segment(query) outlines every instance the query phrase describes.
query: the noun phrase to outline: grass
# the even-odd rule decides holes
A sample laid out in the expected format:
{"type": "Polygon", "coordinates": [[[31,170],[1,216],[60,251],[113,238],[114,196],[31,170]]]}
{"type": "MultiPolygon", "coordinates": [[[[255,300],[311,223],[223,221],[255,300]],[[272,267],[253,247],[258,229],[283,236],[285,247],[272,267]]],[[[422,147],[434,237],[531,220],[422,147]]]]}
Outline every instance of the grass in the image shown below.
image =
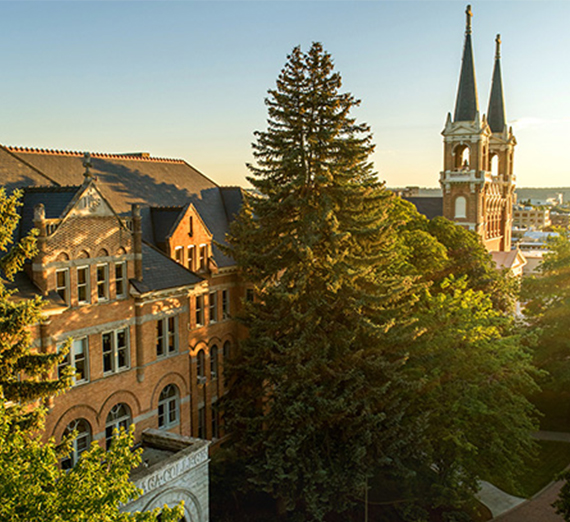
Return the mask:
{"type": "Polygon", "coordinates": [[[524,498],[529,498],[536,494],[553,480],[564,469],[570,464],[570,444],[565,442],[549,441],[538,441],[539,449],[536,459],[529,462],[527,469],[523,476],[519,479],[519,483],[518,487],[513,487],[503,481],[497,476],[484,477],[491,483],[509,494],[524,498]]]}

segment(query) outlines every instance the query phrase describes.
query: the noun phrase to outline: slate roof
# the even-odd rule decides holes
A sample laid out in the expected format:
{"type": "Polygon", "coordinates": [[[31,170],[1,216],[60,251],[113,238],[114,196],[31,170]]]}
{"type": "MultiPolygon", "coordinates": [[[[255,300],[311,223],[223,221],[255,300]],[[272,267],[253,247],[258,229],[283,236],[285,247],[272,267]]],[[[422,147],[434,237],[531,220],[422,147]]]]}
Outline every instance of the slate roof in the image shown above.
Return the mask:
{"type": "MultiPolygon", "coordinates": [[[[91,153],[92,173],[97,179],[97,187],[119,216],[130,212],[131,204],[136,203],[149,207],[174,206],[184,207],[189,203],[193,204],[217,242],[224,243],[229,226],[228,215],[235,213],[236,194],[230,190],[224,198],[221,187],[183,160],[175,159],[154,158],[142,153],[117,154],[91,153]],[[225,207],[226,200],[231,207],[229,213],[225,207]]],[[[84,179],[83,152],[49,150],[4,146],[0,145],[0,182],[10,191],[16,188],[32,185],[47,185],[56,186],[81,185],[84,179]]],[[[234,260],[224,255],[214,243],[212,251],[218,267],[233,266],[234,260]]],[[[148,229],[151,224],[149,211],[143,213],[143,237],[148,241],[154,241],[153,234],[148,229]]]]}
{"type": "Polygon", "coordinates": [[[239,212],[242,206],[244,198],[243,189],[240,187],[221,187],[222,196],[226,210],[228,221],[231,223],[235,218],[239,212]]]}
{"type": "Polygon", "coordinates": [[[143,278],[142,282],[132,279],[130,281],[137,291],[144,293],[196,284],[202,282],[202,278],[171,259],[160,251],[150,245],[143,243],[142,247],[143,271],[143,278]]]}
{"type": "Polygon", "coordinates": [[[500,38],[497,34],[496,47],[496,52],[491,91],[489,101],[487,120],[492,132],[496,133],[503,132],[506,123],[505,110],[501,73],[500,52],[500,38]]]}
{"type": "Polygon", "coordinates": [[[174,226],[178,222],[179,217],[183,210],[183,207],[150,207],[150,213],[152,224],[154,243],[164,243],[172,231],[174,226]]]}
{"type": "Polygon", "coordinates": [[[33,228],[34,210],[35,206],[41,203],[45,206],[46,219],[55,219],[61,217],[64,211],[80,188],[79,186],[61,187],[51,187],[29,187],[25,188],[22,200],[21,215],[21,219],[19,225],[19,231],[17,237],[23,237],[33,228]]]}
{"type": "Polygon", "coordinates": [[[464,45],[461,69],[454,116],[454,121],[474,121],[479,108],[472,46],[470,21],[468,13],[468,19],[464,45]]]}
{"type": "Polygon", "coordinates": [[[443,197],[403,197],[403,199],[410,202],[415,205],[418,211],[429,219],[439,216],[443,216],[443,197]]]}

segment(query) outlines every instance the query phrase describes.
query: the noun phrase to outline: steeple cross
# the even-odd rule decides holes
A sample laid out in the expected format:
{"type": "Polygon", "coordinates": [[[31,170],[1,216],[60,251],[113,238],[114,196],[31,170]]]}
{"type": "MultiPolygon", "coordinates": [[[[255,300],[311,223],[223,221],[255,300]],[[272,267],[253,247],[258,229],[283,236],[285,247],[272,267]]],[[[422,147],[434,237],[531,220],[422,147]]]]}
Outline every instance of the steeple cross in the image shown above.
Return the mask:
{"type": "Polygon", "coordinates": [[[471,5],[467,5],[466,12],[465,10],[466,16],[466,34],[471,34],[471,19],[473,15],[471,8],[471,5]]]}

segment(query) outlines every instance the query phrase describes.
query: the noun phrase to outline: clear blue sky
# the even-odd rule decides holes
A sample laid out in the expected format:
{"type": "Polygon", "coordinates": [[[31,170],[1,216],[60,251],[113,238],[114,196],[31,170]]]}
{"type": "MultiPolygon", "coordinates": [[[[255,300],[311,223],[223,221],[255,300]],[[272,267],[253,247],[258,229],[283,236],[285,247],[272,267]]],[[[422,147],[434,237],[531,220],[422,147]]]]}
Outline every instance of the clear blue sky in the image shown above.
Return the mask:
{"type": "MultiPolygon", "coordinates": [[[[321,41],[334,58],[346,88],[363,101],[355,116],[371,125],[377,146],[373,159],[379,175],[390,186],[437,186],[442,159],[441,133],[447,112],[453,111],[463,43],[466,1],[320,1],[36,2],[0,2],[0,46],[3,50],[0,83],[0,143],[48,148],[110,152],[148,151],[155,156],[183,158],[221,184],[245,184],[254,130],[266,128],[264,98],[294,46],[309,47],[312,41],[321,41]]],[[[570,1],[472,1],[474,50],[481,111],[486,112],[493,63],[495,34],[501,32],[503,78],[508,119],[519,142],[514,163],[519,186],[570,186],[570,30],[570,1]]]]}

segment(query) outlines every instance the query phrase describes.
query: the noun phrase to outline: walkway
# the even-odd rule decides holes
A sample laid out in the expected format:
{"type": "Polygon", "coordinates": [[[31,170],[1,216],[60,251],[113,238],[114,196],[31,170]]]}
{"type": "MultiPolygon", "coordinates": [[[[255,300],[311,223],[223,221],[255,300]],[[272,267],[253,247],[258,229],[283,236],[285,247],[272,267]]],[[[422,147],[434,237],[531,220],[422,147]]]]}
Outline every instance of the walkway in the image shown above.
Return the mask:
{"type": "MultiPolygon", "coordinates": [[[[556,514],[554,509],[551,505],[557,498],[563,482],[558,481],[551,483],[529,500],[511,496],[488,483],[482,482],[478,497],[481,502],[488,507],[496,520],[500,522],[564,522],[562,517],[556,514]]],[[[534,434],[535,439],[553,441],[570,442],[570,433],[539,431],[534,434]]]]}

